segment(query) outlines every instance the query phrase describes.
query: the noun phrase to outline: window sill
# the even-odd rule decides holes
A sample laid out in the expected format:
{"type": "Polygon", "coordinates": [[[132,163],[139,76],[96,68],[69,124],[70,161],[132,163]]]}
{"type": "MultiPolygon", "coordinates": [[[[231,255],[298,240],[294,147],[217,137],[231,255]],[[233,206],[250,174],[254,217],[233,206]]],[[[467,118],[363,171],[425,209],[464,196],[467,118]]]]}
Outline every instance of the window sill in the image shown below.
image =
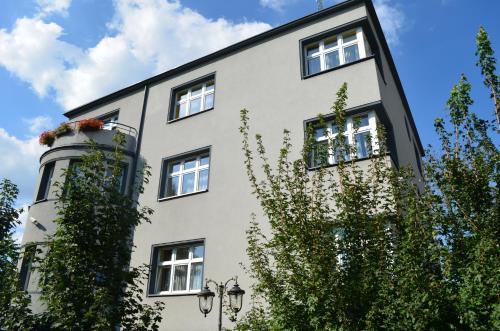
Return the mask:
{"type": "Polygon", "coordinates": [[[161,294],[163,293],[152,294],[148,294],[147,297],[170,297],[189,296],[195,296],[201,292],[199,291],[195,291],[197,292],[192,292],[174,293],[167,293],[161,294]]]}
{"type": "Polygon", "coordinates": [[[175,123],[176,122],[189,118],[193,117],[200,114],[203,114],[210,111],[214,109],[214,107],[207,109],[199,112],[182,117],[170,120],[167,121],[167,124],[175,123]]]}
{"type": "Polygon", "coordinates": [[[310,78],[323,74],[331,72],[337,70],[353,65],[372,59],[376,58],[375,57],[374,55],[370,55],[352,62],[345,64],[332,68],[325,70],[309,75],[302,75],[302,79],[306,79],[310,78]]]}
{"type": "MultiPolygon", "coordinates": [[[[348,160],[350,161],[345,161],[344,164],[356,163],[358,162],[365,161],[369,160],[374,159],[374,156],[370,157],[371,156],[367,157],[359,158],[348,160]]],[[[310,171],[314,171],[317,170],[321,168],[326,168],[337,167],[338,165],[338,163],[334,163],[336,164],[331,164],[323,166],[308,167],[309,172],[310,171]]],[[[389,151],[382,156],[390,156],[390,155],[389,151]]]]}
{"type": "Polygon", "coordinates": [[[159,202],[176,199],[184,197],[191,196],[199,194],[206,193],[208,192],[208,189],[206,189],[206,190],[189,193],[179,195],[168,197],[159,198],[158,201],[159,202]]]}

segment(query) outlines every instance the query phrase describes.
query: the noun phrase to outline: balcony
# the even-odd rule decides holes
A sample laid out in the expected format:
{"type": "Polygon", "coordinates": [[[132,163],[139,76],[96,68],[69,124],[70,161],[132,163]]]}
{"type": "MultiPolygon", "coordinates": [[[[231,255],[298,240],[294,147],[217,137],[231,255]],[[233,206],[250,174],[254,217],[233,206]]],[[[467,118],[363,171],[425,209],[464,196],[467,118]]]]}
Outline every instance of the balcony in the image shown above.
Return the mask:
{"type": "Polygon", "coordinates": [[[88,141],[93,140],[98,146],[102,150],[112,151],[117,144],[113,141],[113,136],[118,132],[125,134],[125,142],[123,149],[125,155],[133,157],[135,152],[137,135],[138,134],[136,129],[127,125],[115,122],[109,123],[105,123],[100,129],[90,130],[79,130],[79,125],[80,121],[66,123],[71,127],[64,133],[55,138],[49,149],[42,155],[40,160],[43,163],[49,159],[58,158],[74,157],[82,154],[84,150],[88,149],[88,141]],[[46,157],[50,154],[50,158],[46,157]]]}

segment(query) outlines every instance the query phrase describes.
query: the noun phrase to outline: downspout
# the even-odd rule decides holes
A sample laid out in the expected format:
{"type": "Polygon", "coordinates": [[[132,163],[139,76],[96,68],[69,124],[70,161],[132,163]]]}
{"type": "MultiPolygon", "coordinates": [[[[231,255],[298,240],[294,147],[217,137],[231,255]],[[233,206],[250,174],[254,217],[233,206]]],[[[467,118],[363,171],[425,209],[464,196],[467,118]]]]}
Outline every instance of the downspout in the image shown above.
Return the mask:
{"type": "Polygon", "coordinates": [[[131,173],[133,177],[131,183],[129,187],[129,197],[133,198],[134,188],[136,183],[137,173],[136,175],[140,155],[142,142],[143,131],[148,98],[149,92],[149,85],[146,84],[144,87],[144,95],[142,108],[140,121],[136,145],[135,155],[132,166],[131,173]]]}

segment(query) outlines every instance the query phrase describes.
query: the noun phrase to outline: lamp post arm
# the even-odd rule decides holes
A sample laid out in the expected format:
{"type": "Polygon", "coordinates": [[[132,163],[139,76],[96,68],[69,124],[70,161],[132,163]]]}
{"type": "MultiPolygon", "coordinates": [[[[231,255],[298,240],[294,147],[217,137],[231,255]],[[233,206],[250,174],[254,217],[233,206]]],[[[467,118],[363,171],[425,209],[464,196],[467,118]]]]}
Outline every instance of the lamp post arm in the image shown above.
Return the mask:
{"type": "Polygon", "coordinates": [[[217,291],[219,298],[219,313],[218,330],[221,331],[222,329],[222,317],[223,297],[225,292],[230,281],[233,281],[237,283],[237,278],[236,276],[231,278],[224,283],[221,282],[219,285],[216,281],[209,279],[205,279],[206,285],[207,287],[209,283],[210,284],[213,284],[215,287],[217,291]]]}

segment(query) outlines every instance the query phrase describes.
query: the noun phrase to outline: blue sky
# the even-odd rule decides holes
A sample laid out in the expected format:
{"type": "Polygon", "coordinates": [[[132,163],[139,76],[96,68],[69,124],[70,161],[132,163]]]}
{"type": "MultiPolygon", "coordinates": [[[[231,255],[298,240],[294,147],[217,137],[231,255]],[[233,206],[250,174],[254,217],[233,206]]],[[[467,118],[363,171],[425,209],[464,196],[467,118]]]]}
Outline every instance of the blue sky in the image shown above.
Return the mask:
{"type": "MultiPolygon", "coordinates": [[[[44,129],[51,128],[64,120],[62,113],[68,109],[258,33],[313,12],[315,8],[315,0],[247,0],[241,1],[207,0],[0,0],[0,178],[7,177],[18,183],[21,190],[19,205],[30,204],[38,169],[38,157],[44,149],[37,144],[36,136],[44,129]]],[[[462,72],[466,74],[473,86],[474,110],[482,116],[491,118],[493,108],[476,65],[474,38],[480,25],[484,25],[488,32],[494,48],[500,53],[500,24],[497,15],[500,11],[500,1],[477,0],[374,0],[422,140],[425,145],[437,143],[433,128],[433,118],[443,115],[449,91],[462,72]]],[[[325,0],[323,5],[328,6],[339,1],[325,0]]]]}

